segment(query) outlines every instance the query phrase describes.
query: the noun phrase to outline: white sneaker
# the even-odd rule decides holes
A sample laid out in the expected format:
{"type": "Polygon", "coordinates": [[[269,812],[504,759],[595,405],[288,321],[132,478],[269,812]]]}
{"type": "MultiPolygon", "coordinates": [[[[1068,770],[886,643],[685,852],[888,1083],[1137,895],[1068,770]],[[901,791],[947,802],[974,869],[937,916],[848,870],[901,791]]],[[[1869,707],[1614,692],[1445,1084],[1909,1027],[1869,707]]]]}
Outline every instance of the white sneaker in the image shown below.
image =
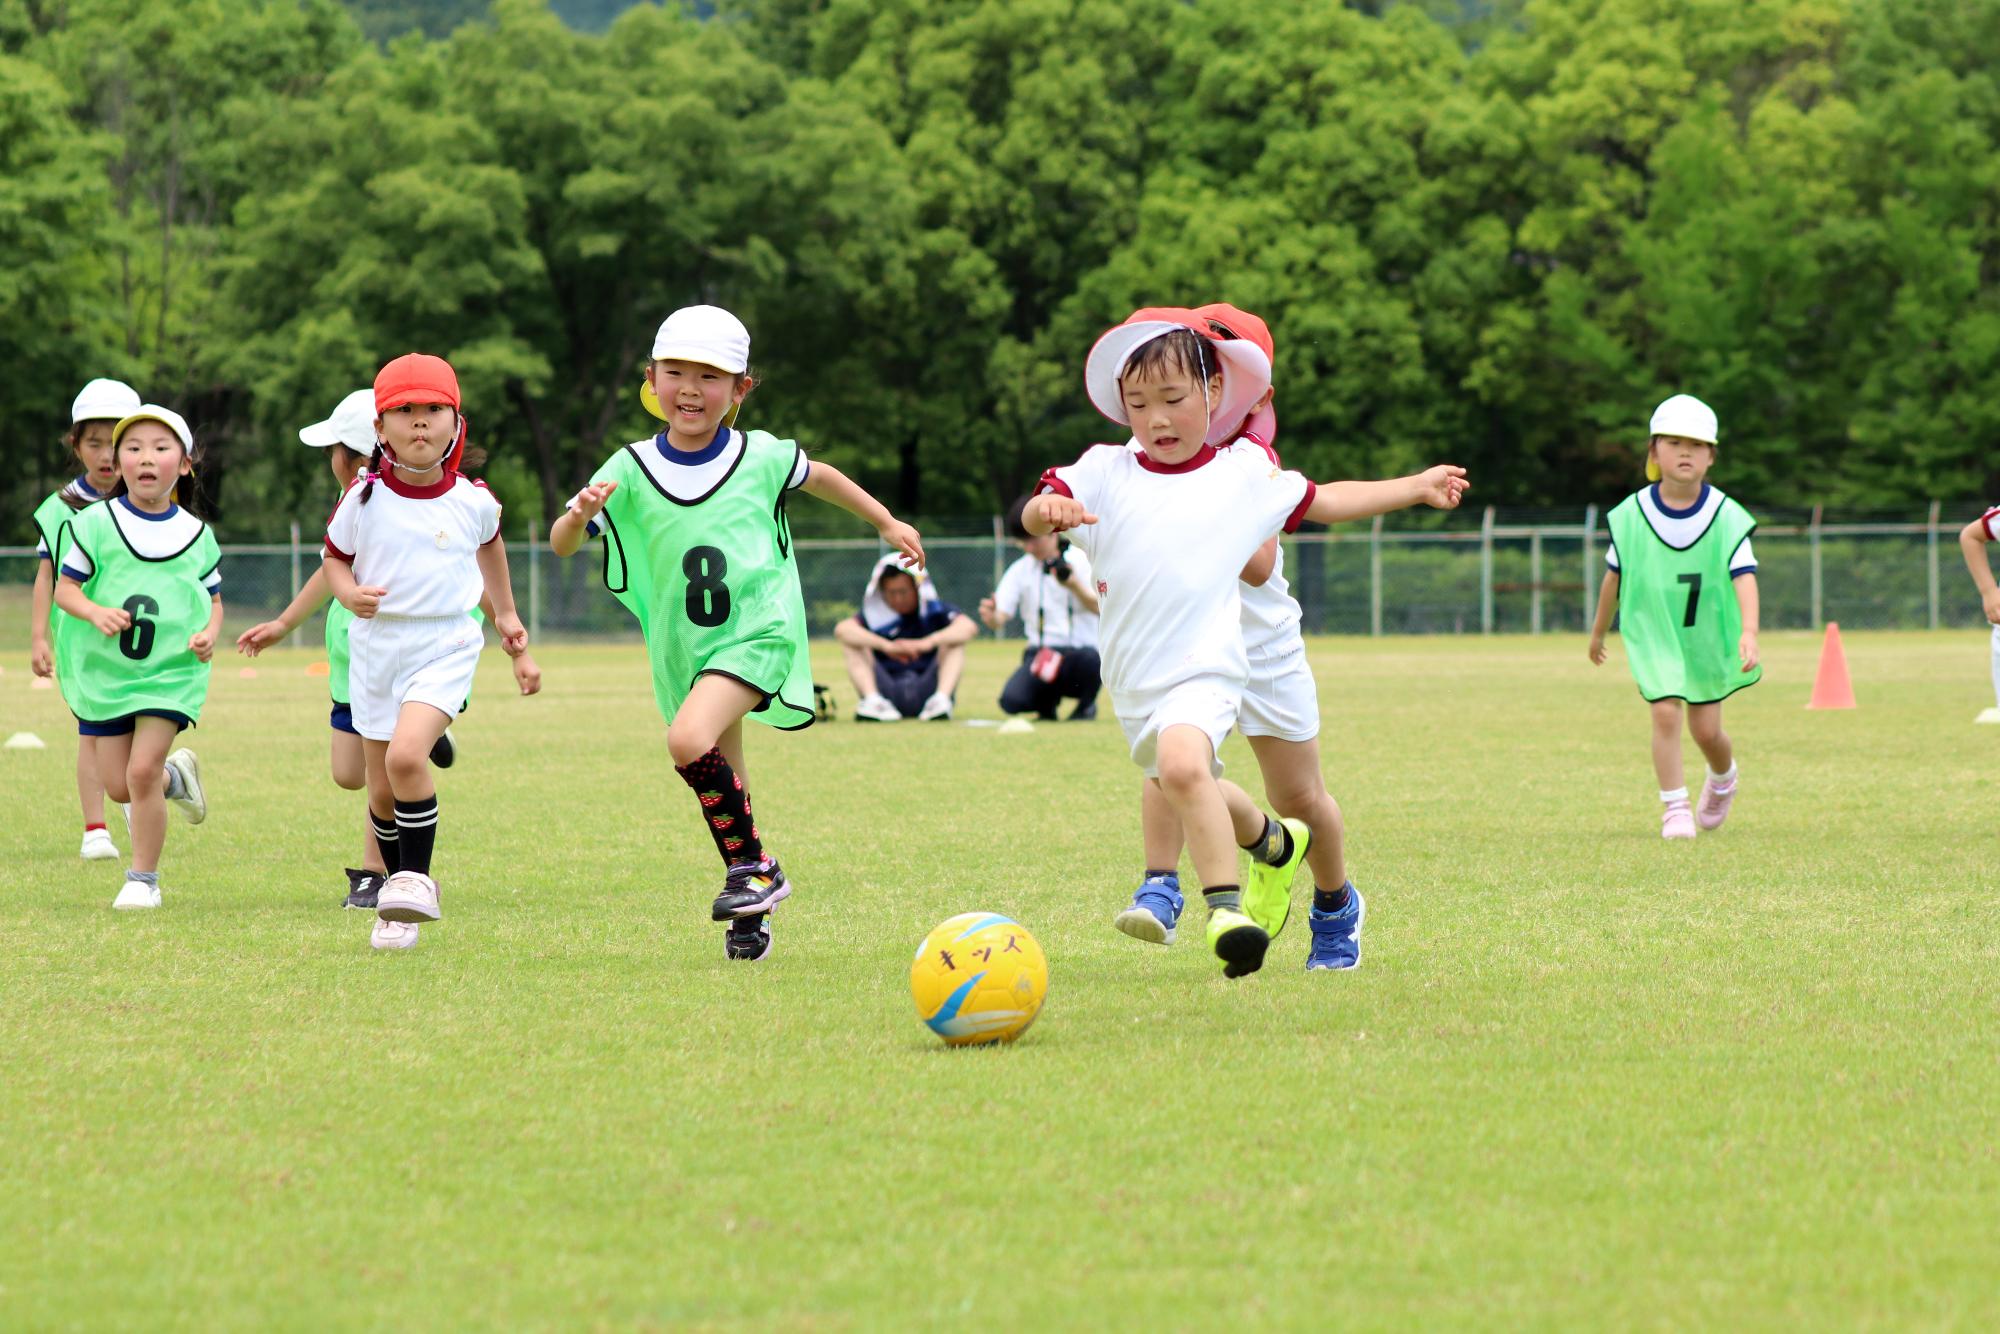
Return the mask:
{"type": "Polygon", "coordinates": [[[120,852],[105,828],[95,828],[86,831],[83,836],[79,856],[85,860],[117,860],[120,856],[120,852]]]}
{"type": "Polygon", "coordinates": [[[378,950],[399,950],[411,948],[417,943],[420,929],[417,924],[410,922],[382,920],[378,918],[373,924],[370,940],[371,947],[378,950]]]}
{"type": "Polygon", "coordinates": [[[928,698],[922,707],[918,716],[920,720],[950,720],[954,708],[952,698],[942,693],[937,693],[928,698]]]}
{"type": "Polygon", "coordinates": [[[855,714],[858,721],[896,722],[901,720],[902,716],[893,703],[881,694],[871,694],[861,698],[856,705],[855,714]]]}
{"type": "Polygon", "coordinates": [[[193,751],[182,747],[170,754],[165,761],[165,766],[178,774],[182,782],[183,796],[170,799],[170,803],[193,825],[201,824],[208,813],[205,797],[200,780],[198,759],[193,751]]]}
{"type": "Polygon", "coordinates": [[[378,893],[377,916],[385,922],[398,923],[436,922],[441,916],[438,885],[429,876],[411,871],[399,871],[388,878],[378,893]]]}
{"type": "Polygon", "coordinates": [[[128,878],[114,901],[113,908],[120,910],[156,909],[161,903],[161,892],[157,885],[128,878]]]}

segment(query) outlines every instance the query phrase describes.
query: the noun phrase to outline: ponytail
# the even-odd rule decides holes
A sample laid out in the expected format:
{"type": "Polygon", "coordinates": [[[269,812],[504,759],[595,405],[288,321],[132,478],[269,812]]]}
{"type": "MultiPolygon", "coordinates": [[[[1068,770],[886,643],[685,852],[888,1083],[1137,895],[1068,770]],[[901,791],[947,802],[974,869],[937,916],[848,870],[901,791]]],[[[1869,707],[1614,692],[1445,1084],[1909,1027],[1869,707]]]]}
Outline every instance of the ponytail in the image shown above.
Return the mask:
{"type": "Polygon", "coordinates": [[[374,484],[382,462],[384,450],[382,444],[378,441],[369,457],[359,503],[363,505],[368,503],[374,484]]]}

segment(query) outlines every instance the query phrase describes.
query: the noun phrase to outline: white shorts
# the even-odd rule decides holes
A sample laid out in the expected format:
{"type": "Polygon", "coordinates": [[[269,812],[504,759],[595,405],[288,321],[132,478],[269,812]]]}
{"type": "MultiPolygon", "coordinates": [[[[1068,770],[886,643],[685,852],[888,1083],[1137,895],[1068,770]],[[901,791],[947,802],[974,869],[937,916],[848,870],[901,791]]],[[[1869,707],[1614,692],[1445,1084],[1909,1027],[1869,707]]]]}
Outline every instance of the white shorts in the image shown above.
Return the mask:
{"type": "Polygon", "coordinates": [[[1251,660],[1239,716],[1239,731],[1245,736],[1270,736],[1293,743],[1316,739],[1320,726],[1316,684],[1302,643],[1296,643],[1293,648],[1263,661],[1251,660]]]}
{"type": "Polygon", "coordinates": [[[354,728],[364,738],[385,742],[392,738],[397,717],[404,703],[427,703],[449,717],[456,717],[468,696],[483,643],[483,629],[469,614],[432,618],[378,617],[354,620],[350,633],[350,698],[354,728]]]}
{"type": "Polygon", "coordinates": [[[1207,735],[1212,746],[1211,773],[1220,778],[1224,767],[1218,755],[1223,741],[1236,722],[1241,700],[1239,684],[1227,679],[1204,677],[1174,686],[1156,699],[1150,711],[1142,716],[1119,715],[1119,721],[1128,742],[1131,757],[1148,778],[1158,778],[1157,746],[1161,733],[1170,726],[1185,725],[1196,727],[1207,735]]]}

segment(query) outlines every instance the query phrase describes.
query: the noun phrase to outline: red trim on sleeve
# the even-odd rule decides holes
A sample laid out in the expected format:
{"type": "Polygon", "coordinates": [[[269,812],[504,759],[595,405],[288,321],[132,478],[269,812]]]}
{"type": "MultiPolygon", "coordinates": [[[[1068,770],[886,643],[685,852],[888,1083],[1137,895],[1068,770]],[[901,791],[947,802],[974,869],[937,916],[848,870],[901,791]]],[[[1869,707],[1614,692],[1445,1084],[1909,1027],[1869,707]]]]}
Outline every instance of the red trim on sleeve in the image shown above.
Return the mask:
{"type": "Polygon", "coordinates": [[[351,565],[354,559],[352,554],[342,551],[334,545],[329,537],[323,541],[326,554],[351,565]]]}
{"type": "Polygon", "coordinates": [[[2000,534],[1994,534],[1992,523],[1995,516],[2000,514],[2000,507],[1994,507],[1981,516],[1981,523],[1989,541],[2000,540],[2000,534]]]}
{"type": "Polygon", "coordinates": [[[1308,479],[1305,485],[1305,491],[1302,499],[1288,517],[1283,527],[1283,532],[1294,533],[1304,518],[1316,495],[1317,488],[1316,483],[1308,479]]]}
{"type": "Polygon", "coordinates": [[[1057,468],[1046,469],[1038,481],[1036,491],[1037,495],[1054,493],[1064,497],[1074,499],[1073,493],[1067,483],[1057,475],[1057,468]]]}

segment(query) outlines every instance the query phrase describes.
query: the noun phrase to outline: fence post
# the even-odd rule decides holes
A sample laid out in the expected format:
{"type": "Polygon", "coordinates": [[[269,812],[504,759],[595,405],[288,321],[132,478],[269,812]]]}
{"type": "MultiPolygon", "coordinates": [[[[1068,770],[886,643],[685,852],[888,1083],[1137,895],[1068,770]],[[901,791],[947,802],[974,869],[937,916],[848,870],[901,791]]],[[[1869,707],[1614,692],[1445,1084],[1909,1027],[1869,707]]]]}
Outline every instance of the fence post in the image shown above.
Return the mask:
{"type": "Polygon", "coordinates": [[[1480,538],[1481,579],[1480,596],[1480,613],[1481,633],[1488,636],[1493,632],[1494,615],[1493,594],[1493,533],[1495,514],[1493,506],[1489,505],[1483,509],[1480,538]]]}
{"type": "Polygon", "coordinates": [[[1597,520],[1597,508],[1594,503],[1586,507],[1581,544],[1584,623],[1586,627],[1595,625],[1597,584],[1592,580],[1595,569],[1594,552],[1594,537],[1597,520]]]}
{"type": "MultiPolygon", "coordinates": [[[[301,526],[294,519],[289,526],[290,551],[289,556],[290,590],[294,596],[302,586],[301,526]]],[[[299,646],[302,640],[288,636],[288,640],[294,648],[299,646]]]]}
{"type": "Polygon", "coordinates": [[[1530,632],[1538,636],[1543,630],[1543,595],[1542,532],[1538,525],[1532,532],[1530,538],[1530,581],[1531,589],[1530,612],[1530,632]]]}
{"type": "Polygon", "coordinates": [[[1379,514],[1372,519],[1370,536],[1370,636],[1380,637],[1382,633],[1382,550],[1383,516],[1379,514]]]}
{"type": "Polygon", "coordinates": [[[541,631],[540,623],[541,597],[541,567],[539,535],[537,526],[531,517],[528,527],[528,536],[529,634],[531,642],[539,642],[541,631]]]}
{"type": "Polygon", "coordinates": [[[993,540],[990,589],[997,590],[1004,574],[1003,554],[1005,549],[1006,533],[1003,516],[997,514],[992,517],[992,536],[993,540]]]}
{"type": "Polygon", "coordinates": [[[1940,628],[1940,600],[1939,527],[1941,515],[1941,502],[1934,498],[1929,505],[1927,541],[1928,575],[1928,627],[1934,631],[1940,628]]]}
{"type": "Polygon", "coordinates": [[[1811,628],[1818,631],[1823,625],[1823,600],[1821,534],[1823,506],[1814,505],[1809,526],[1811,628]]]}

